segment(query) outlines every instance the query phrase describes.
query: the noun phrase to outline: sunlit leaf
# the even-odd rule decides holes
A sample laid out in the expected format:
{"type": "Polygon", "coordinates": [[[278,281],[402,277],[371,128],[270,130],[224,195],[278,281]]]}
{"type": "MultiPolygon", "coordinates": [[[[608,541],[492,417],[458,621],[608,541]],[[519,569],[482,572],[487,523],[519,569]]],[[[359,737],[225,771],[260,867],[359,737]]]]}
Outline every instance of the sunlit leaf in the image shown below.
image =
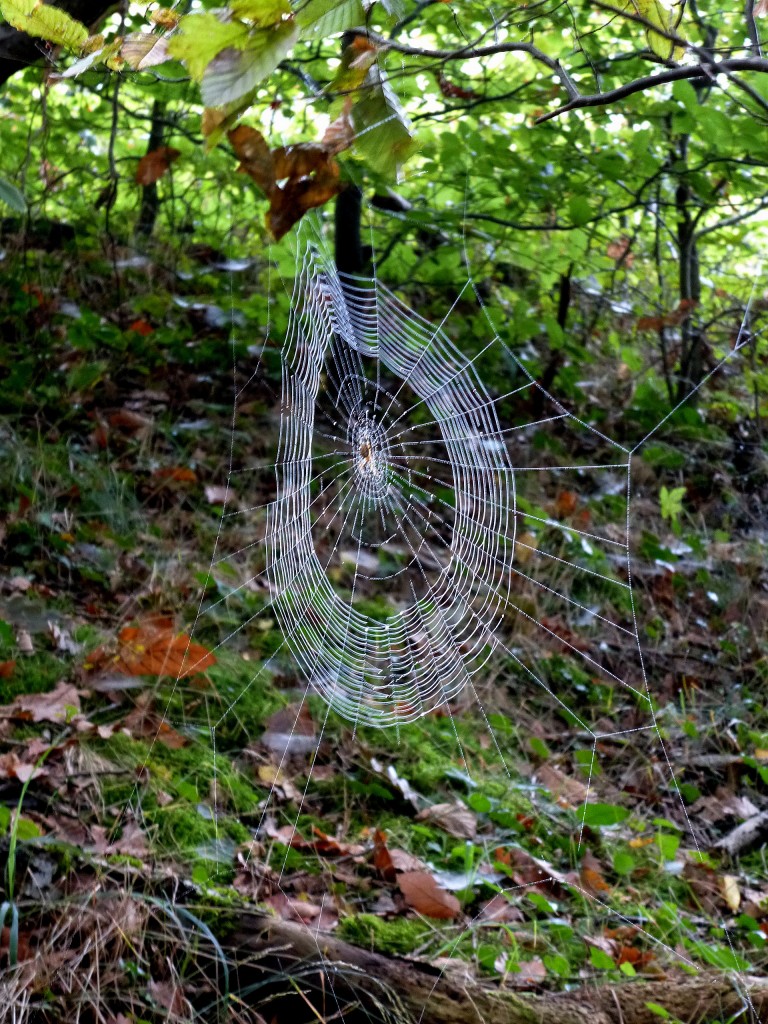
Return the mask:
{"type": "Polygon", "coordinates": [[[243,49],[248,45],[249,35],[248,26],[238,21],[222,22],[212,11],[198,14],[192,14],[182,18],[179,24],[179,32],[172,37],[168,44],[168,54],[184,63],[193,79],[199,82],[202,78],[206,68],[217,55],[228,48],[243,49]]]}
{"type": "Polygon", "coordinates": [[[28,34],[72,50],[81,51],[87,42],[90,35],[86,26],[58,8],[40,3],[40,0],[0,0],[0,15],[14,27],[28,34]]]}
{"type": "Polygon", "coordinates": [[[255,33],[245,49],[224,49],[208,65],[201,81],[201,94],[205,105],[209,107],[222,106],[233,102],[245,95],[272,73],[290,52],[298,38],[298,28],[291,22],[286,22],[275,29],[255,33]]]}
{"type": "Polygon", "coordinates": [[[394,91],[390,85],[383,70],[375,66],[370,69],[362,98],[353,106],[350,115],[356,134],[355,147],[374,170],[383,175],[396,175],[415,148],[415,141],[409,120],[394,91]]]}
{"type": "Polygon", "coordinates": [[[306,38],[320,38],[341,33],[350,28],[365,25],[365,12],[360,0],[308,0],[296,14],[296,20],[302,30],[302,35],[306,38]]]}
{"type": "Polygon", "coordinates": [[[233,15],[240,19],[248,21],[259,27],[265,27],[278,24],[285,17],[291,14],[291,7],[288,0],[232,0],[229,7],[233,15]]]}
{"type": "Polygon", "coordinates": [[[141,70],[161,64],[170,59],[169,46],[169,37],[146,33],[137,33],[126,38],[122,45],[120,52],[127,65],[135,70],[141,70]]]}

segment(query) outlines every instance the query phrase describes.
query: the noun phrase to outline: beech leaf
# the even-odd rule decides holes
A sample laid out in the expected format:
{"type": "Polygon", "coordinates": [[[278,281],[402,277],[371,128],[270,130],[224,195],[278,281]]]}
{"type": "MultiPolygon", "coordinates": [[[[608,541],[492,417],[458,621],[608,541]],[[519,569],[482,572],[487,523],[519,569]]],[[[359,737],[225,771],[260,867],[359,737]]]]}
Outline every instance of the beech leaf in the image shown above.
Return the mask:
{"type": "Polygon", "coordinates": [[[397,878],[397,883],[405,899],[407,905],[412,909],[426,916],[438,919],[449,920],[455,919],[460,913],[460,903],[454,895],[440,888],[432,875],[427,872],[416,871],[399,874],[397,878]]]}
{"type": "Polygon", "coordinates": [[[274,72],[280,63],[290,52],[298,39],[298,28],[293,22],[285,22],[274,29],[255,32],[249,42],[247,48],[237,49],[230,47],[221,50],[207,66],[201,81],[201,96],[206,107],[214,107],[226,105],[249,93],[254,87],[274,72]]]}
{"type": "Polygon", "coordinates": [[[180,150],[167,146],[162,146],[146,154],[139,162],[136,173],[136,183],[143,186],[147,186],[153,184],[163,177],[171,165],[180,155],[180,150]]]}

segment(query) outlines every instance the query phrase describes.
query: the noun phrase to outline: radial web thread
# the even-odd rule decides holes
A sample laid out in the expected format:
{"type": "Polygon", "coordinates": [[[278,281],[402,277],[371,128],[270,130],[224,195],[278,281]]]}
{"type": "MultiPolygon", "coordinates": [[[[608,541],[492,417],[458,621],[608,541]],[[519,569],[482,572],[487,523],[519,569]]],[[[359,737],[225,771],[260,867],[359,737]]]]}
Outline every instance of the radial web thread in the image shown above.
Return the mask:
{"type": "Polygon", "coordinates": [[[277,493],[266,514],[267,579],[273,607],[286,643],[306,678],[334,709],[355,723],[385,725],[416,719],[457,698],[497,651],[517,659],[507,644],[509,623],[536,628],[564,649],[583,658],[588,671],[630,687],[642,701],[647,699],[629,598],[627,534],[624,524],[582,529],[556,519],[525,494],[522,477],[541,473],[561,491],[576,483],[626,499],[629,452],[569,414],[533,380],[487,321],[477,318],[488,338],[466,355],[449,339],[449,316],[465,296],[478,305],[470,280],[438,327],[410,309],[378,280],[340,276],[323,248],[307,242],[296,278],[282,360],[280,436],[275,466],[277,493]],[[530,450],[534,430],[557,421],[559,428],[578,431],[582,464],[559,465],[555,451],[530,450]],[[578,599],[592,584],[615,589],[622,615],[608,619],[586,598],[578,599]],[[538,615],[517,599],[524,587],[536,589],[553,614],[538,615]],[[484,366],[513,385],[505,395],[492,395],[484,383],[484,366]],[[553,618],[560,610],[583,625],[583,635],[559,632],[553,618]],[[387,614],[366,607],[377,593],[392,604],[387,614]],[[606,659],[605,652],[617,638],[623,648],[619,657],[606,659]],[[612,631],[608,642],[595,635],[595,626],[612,631]],[[537,579],[540,564],[547,582],[537,579]]]}

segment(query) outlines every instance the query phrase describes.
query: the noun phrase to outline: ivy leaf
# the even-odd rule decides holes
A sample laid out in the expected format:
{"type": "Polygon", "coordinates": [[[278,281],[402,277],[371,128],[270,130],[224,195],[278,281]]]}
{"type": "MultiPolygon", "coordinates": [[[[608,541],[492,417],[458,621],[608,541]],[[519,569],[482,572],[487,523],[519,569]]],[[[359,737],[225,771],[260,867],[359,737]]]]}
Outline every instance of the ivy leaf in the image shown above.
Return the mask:
{"type": "Polygon", "coordinates": [[[387,176],[399,173],[401,166],[414,150],[415,143],[410,123],[394,91],[389,84],[384,70],[374,65],[369,72],[363,97],[351,110],[350,117],[356,136],[355,146],[373,170],[387,176]]]}
{"type": "Polygon", "coordinates": [[[240,50],[228,48],[219,53],[207,66],[201,82],[201,96],[206,107],[217,107],[231,103],[248,93],[259,83],[273,73],[280,63],[289,53],[298,39],[298,28],[293,22],[287,22],[272,30],[257,32],[246,49],[240,50]]]}
{"type": "Polygon", "coordinates": [[[350,28],[365,24],[365,12],[360,0],[310,0],[296,13],[296,20],[301,29],[304,38],[322,38],[341,33],[350,28]]]}
{"type": "Polygon", "coordinates": [[[173,35],[168,44],[168,53],[173,57],[183,62],[194,80],[200,82],[207,67],[221,52],[228,49],[243,50],[249,43],[249,27],[238,21],[223,22],[214,14],[210,12],[185,16],[179,23],[179,34],[173,35]]]}
{"type": "Polygon", "coordinates": [[[43,4],[38,0],[0,0],[0,15],[15,28],[30,35],[76,51],[82,50],[90,37],[87,27],[58,8],[43,4]]]}
{"type": "Polygon", "coordinates": [[[27,212],[27,204],[23,194],[16,186],[4,179],[0,179],[0,202],[4,203],[12,209],[15,213],[23,214],[27,212]]]}

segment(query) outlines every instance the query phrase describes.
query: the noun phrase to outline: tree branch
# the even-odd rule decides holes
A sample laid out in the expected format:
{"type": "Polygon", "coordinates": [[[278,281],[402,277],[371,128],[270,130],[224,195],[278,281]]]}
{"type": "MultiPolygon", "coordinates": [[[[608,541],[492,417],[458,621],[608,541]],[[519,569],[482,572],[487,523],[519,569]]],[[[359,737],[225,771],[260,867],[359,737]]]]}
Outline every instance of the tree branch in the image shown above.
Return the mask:
{"type": "Polygon", "coordinates": [[[654,75],[650,75],[605,92],[573,98],[566,104],[537,118],[535,123],[540,124],[571,110],[577,109],[606,106],[640,92],[647,91],[658,86],[681,80],[698,79],[710,79],[721,73],[730,77],[731,73],[738,71],[751,71],[761,73],[768,73],[768,60],[761,57],[736,58],[671,68],[654,75]]]}
{"type": "Polygon", "coordinates": [[[525,53],[557,75],[572,101],[579,97],[579,91],[567,72],[558,61],[548,56],[530,43],[501,43],[478,47],[473,44],[453,50],[435,49],[407,45],[363,29],[358,29],[359,33],[366,36],[373,43],[383,49],[389,49],[405,55],[423,57],[443,62],[474,59],[506,53],[525,53]]]}

